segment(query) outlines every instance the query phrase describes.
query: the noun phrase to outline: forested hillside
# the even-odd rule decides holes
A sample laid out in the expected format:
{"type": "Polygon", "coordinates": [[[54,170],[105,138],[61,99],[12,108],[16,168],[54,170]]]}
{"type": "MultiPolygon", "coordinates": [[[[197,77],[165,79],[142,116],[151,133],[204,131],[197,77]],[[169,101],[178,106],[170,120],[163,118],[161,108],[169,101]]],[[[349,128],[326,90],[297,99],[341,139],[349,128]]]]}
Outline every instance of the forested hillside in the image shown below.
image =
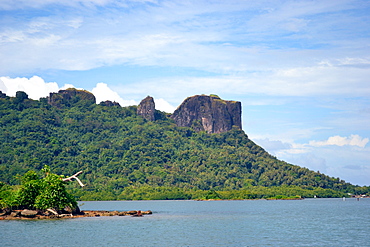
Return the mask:
{"type": "Polygon", "coordinates": [[[98,104],[78,96],[67,104],[61,99],[55,105],[50,104],[50,99],[44,98],[38,101],[32,100],[23,92],[18,92],[15,98],[0,93],[0,181],[13,185],[19,184],[19,177],[30,170],[40,171],[47,164],[53,173],[68,175],[83,171],[80,178],[86,185],[83,189],[73,183],[68,186],[79,199],[186,199],[203,197],[208,198],[257,198],[280,195],[293,196],[342,196],[346,193],[369,193],[369,187],[358,187],[335,178],[278,160],[251,141],[241,129],[235,129],[221,134],[208,134],[203,131],[198,132],[186,127],[178,127],[166,113],[157,111],[157,121],[148,121],[136,114],[137,106],[123,107],[105,102],[98,104]]]}

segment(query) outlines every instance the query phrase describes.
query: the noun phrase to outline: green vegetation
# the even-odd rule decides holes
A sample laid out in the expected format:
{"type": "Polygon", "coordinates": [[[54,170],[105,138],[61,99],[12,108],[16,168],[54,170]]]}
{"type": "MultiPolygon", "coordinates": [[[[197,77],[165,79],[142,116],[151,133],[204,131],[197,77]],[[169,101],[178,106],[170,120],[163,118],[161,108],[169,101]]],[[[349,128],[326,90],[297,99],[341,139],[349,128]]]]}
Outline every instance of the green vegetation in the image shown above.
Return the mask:
{"type": "MultiPolygon", "coordinates": [[[[58,101],[58,107],[49,105],[47,99],[31,100],[24,92],[20,92],[14,97],[0,96],[0,158],[1,204],[11,204],[15,199],[8,195],[21,184],[21,193],[28,193],[34,195],[30,197],[23,197],[24,203],[44,208],[48,206],[44,199],[49,192],[35,193],[45,186],[36,182],[34,171],[40,171],[46,164],[56,174],[72,174],[82,169],[83,173],[79,178],[88,186],[80,188],[77,183],[70,183],[65,186],[78,200],[156,199],[243,199],[266,198],[281,196],[324,197],[343,197],[346,193],[361,194],[369,193],[369,187],[358,187],[335,178],[278,160],[251,141],[242,130],[236,129],[220,134],[208,134],[204,132],[196,132],[190,128],[178,127],[162,112],[156,112],[161,119],[151,123],[136,114],[137,107],[106,106],[102,104],[95,104],[89,99],[79,98],[73,101],[58,101]],[[17,179],[17,175],[26,176],[25,181],[17,179]],[[27,181],[33,181],[27,185],[27,181]]],[[[57,178],[50,175],[48,179],[56,182],[57,178]]],[[[57,193],[66,193],[62,190],[57,193]]]]}
{"type": "Polygon", "coordinates": [[[211,97],[214,98],[221,99],[218,95],[214,94],[210,94],[211,97]]]}
{"type": "Polygon", "coordinates": [[[42,179],[35,171],[28,171],[21,179],[21,185],[12,187],[8,186],[3,183],[0,184],[0,208],[36,209],[44,210],[50,208],[58,211],[68,207],[72,209],[77,208],[77,202],[75,198],[67,192],[64,181],[63,181],[61,176],[51,173],[49,167],[45,166],[42,170],[44,175],[42,179]]]}

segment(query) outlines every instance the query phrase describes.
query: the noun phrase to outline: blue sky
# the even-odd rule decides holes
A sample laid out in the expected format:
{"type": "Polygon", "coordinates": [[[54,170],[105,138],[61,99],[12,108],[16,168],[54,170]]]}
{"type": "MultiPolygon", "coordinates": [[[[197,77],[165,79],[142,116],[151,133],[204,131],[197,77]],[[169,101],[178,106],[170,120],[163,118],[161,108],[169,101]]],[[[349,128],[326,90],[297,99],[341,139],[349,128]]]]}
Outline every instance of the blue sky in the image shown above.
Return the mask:
{"type": "Polygon", "coordinates": [[[258,1],[146,0],[32,0],[0,1],[0,90],[13,97],[18,90],[27,92],[31,98],[37,99],[64,88],[73,87],[86,89],[94,93],[98,101],[107,100],[117,101],[123,106],[137,104],[148,95],[155,97],[157,109],[172,112],[186,97],[199,94],[218,94],[222,99],[242,101],[243,129],[252,140],[280,159],[360,185],[370,185],[370,2],[358,0],[314,0],[258,1]]]}

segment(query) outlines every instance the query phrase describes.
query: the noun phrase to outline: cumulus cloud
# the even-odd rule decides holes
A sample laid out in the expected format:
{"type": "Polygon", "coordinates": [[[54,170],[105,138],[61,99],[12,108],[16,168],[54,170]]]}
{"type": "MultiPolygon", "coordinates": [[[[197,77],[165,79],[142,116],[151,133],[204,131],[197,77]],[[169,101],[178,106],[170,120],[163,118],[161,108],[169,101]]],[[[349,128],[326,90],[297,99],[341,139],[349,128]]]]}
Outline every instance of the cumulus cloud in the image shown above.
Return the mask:
{"type": "MultiPolygon", "coordinates": [[[[64,90],[70,88],[74,88],[76,87],[72,84],[65,84],[64,86],[60,88],[60,89],[64,90]]],[[[82,88],[77,88],[80,89],[82,90],[82,88]]]]}
{"type": "Polygon", "coordinates": [[[324,146],[334,145],[339,146],[343,146],[347,145],[352,146],[357,146],[363,148],[364,148],[369,141],[369,138],[362,138],[361,136],[357,135],[352,135],[348,137],[343,137],[336,135],[338,136],[333,136],[328,138],[327,140],[321,141],[311,141],[310,140],[309,145],[317,147],[324,146]]]}
{"type": "MultiPolygon", "coordinates": [[[[369,141],[369,138],[364,138],[358,135],[351,135],[348,137],[342,137],[338,135],[330,137],[326,140],[322,141],[318,141],[312,140],[307,143],[297,143],[292,140],[288,141],[275,140],[271,140],[267,138],[263,139],[254,139],[255,142],[262,147],[267,151],[275,155],[280,158],[294,160],[293,156],[294,157],[302,157],[306,155],[316,153],[320,153],[324,156],[346,156],[345,159],[351,159],[353,152],[357,152],[358,159],[366,159],[363,154],[368,152],[366,145],[369,141]]],[[[299,160],[300,158],[296,159],[299,160]]]]}
{"type": "Polygon", "coordinates": [[[159,99],[154,99],[155,103],[155,106],[157,110],[163,111],[169,113],[173,113],[176,108],[169,103],[165,100],[161,98],[159,99]]]}
{"type": "MultiPolygon", "coordinates": [[[[37,100],[43,97],[47,97],[52,92],[57,92],[60,90],[71,88],[77,88],[71,84],[65,84],[60,88],[56,82],[45,82],[42,78],[37,76],[34,76],[30,78],[20,78],[0,77],[0,90],[8,96],[14,97],[17,91],[22,91],[26,92],[31,99],[37,100]]],[[[134,100],[125,100],[116,91],[112,89],[105,83],[101,82],[96,84],[96,86],[92,89],[91,93],[93,93],[96,98],[97,103],[108,100],[114,102],[118,102],[122,106],[137,105],[138,103],[134,100]]],[[[172,113],[176,108],[162,98],[158,98],[160,99],[155,99],[156,109],[169,113],[172,113]]]]}
{"type": "MultiPolygon", "coordinates": [[[[46,82],[41,78],[37,76],[34,76],[30,78],[22,78],[18,77],[16,78],[4,77],[0,77],[0,90],[9,96],[15,96],[17,91],[23,91],[28,94],[29,98],[37,100],[42,97],[50,96],[49,95],[50,92],[56,92],[60,89],[56,82],[46,82]]],[[[64,86],[73,87],[73,85],[69,84],[64,86]]]]}
{"type": "MultiPolygon", "coordinates": [[[[54,16],[20,19],[20,24],[4,23],[4,30],[0,30],[1,41],[0,52],[7,59],[0,67],[0,74],[14,73],[20,71],[41,69],[86,70],[108,65],[125,64],[144,66],[170,66],[197,69],[225,75],[214,78],[198,78],[203,82],[197,84],[201,90],[206,82],[214,87],[222,87],[225,91],[238,89],[238,93],[265,93],[271,95],[298,95],[335,94],[368,95],[370,91],[367,81],[370,75],[369,69],[362,69],[369,65],[369,59],[365,57],[368,42],[362,38],[364,22],[355,18],[342,9],[349,9],[348,5],[342,1],[307,2],[288,1],[283,5],[271,2],[268,9],[263,4],[239,1],[232,1],[228,3],[203,1],[173,1],[169,4],[146,5],[144,1],[137,1],[138,8],[132,8],[129,12],[114,10],[97,15],[89,11],[55,14],[54,16]],[[352,36],[348,39],[336,29],[331,28],[334,21],[336,25],[351,30],[352,36]],[[320,49],[321,44],[317,41],[325,43],[329,46],[334,45],[335,49],[320,49]],[[339,11],[341,18],[330,19],[334,16],[324,14],[339,11]],[[299,35],[287,35],[287,32],[299,32],[299,35]],[[350,52],[346,47],[358,47],[350,52]],[[296,44],[302,45],[304,49],[297,48],[296,44]],[[343,66],[351,66],[344,70],[343,66]],[[337,37],[334,42],[331,37],[337,37]]],[[[93,5],[110,5],[118,2],[111,0],[80,0],[72,1],[42,0],[32,1],[16,0],[17,4],[1,3],[14,8],[39,7],[53,3],[68,5],[73,3],[78,6],[93,5]]],[[[128,1],[117,1],[122,4],[128,1]]],[[[190,83],[195,80],[186,80],[190,83]]]]}
{"type": "Polygon", "coordinates": [[[370,156],[369,158],[370,147],[366,146],[370,138],[365,138],[358,135],[352,135],[345,137],[337,135],[329,138],[323,141],[315,141],[313,140],[299,143],[295,140],[282,139],[276,138],[273,140],[269,137],[258,136],[258,139],[253,139],[257,144],[262,146],[265,150],[274,155],[279,159],[298,166],[305,167],[314,171],[319,171],[333,177],[338,177],[350,183],[361,185],[369,185],[370,167],[370,156]]]}
{"type": "MultiPolygon", "coordinates": [[[[6,77],[0,77],[0,90],[8,96],[14,97],[17,91],[23,91],[28,94],[29,98],[36,100],[38,100],[42,97],[47,97],[52,92],[57,92],[60,90],[71,88],[77,88],[71,84],[65,84],[61,87],[55,82],[45,82],[43,78],[36,76],[29,78],[21,77],[14,78],[6,77]]],[[[137,102],[133,100],[125,100],[120,97],[118,93],[113,90],[105,83],[97,83],[97,85],[93,88],[92,92],[96,98],[97,103],[108,100],[118,102],[122,106],[137,105],[137,102]]],[[[171,110],[171,105],[161,98],[159,101],[159,105],[162,109],[171,110]]]]}
{"type": "Polygon", "coordinates": [[[100,82],[102,83],[97,83],[95,87],[93,88],[91,92],[93,93],[96,98],[96,102],[98,103],[108,100],[114,102],[114,101],[119,103],[122,106],[136,105],[137,103],[133,100],[125,100],[120,97],[118,93],[109,88],[107,84],[100,82]]]}

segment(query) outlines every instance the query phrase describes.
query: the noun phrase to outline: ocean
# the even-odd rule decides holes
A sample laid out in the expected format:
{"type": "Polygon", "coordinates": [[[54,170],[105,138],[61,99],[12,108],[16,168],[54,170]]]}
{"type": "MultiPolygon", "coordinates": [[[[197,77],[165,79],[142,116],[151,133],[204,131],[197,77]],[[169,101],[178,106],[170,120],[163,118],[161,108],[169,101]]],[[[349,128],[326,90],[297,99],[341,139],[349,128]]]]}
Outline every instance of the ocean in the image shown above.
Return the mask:
{"type": "Polygon", "coordinates": [[[32,220],[0,221],[0,227],[1,237],[0,246],[151,246],[370,246],[370,198],[364,198],[359,200],[351,199],[333,198],[335,199],[274,200],[206,201],[94,201],[79,202],[81,210],[116,210],[120,211],[135,210],[151,210],[154,214],[141,217],[119,216],[48,220],[32,220]]]}

